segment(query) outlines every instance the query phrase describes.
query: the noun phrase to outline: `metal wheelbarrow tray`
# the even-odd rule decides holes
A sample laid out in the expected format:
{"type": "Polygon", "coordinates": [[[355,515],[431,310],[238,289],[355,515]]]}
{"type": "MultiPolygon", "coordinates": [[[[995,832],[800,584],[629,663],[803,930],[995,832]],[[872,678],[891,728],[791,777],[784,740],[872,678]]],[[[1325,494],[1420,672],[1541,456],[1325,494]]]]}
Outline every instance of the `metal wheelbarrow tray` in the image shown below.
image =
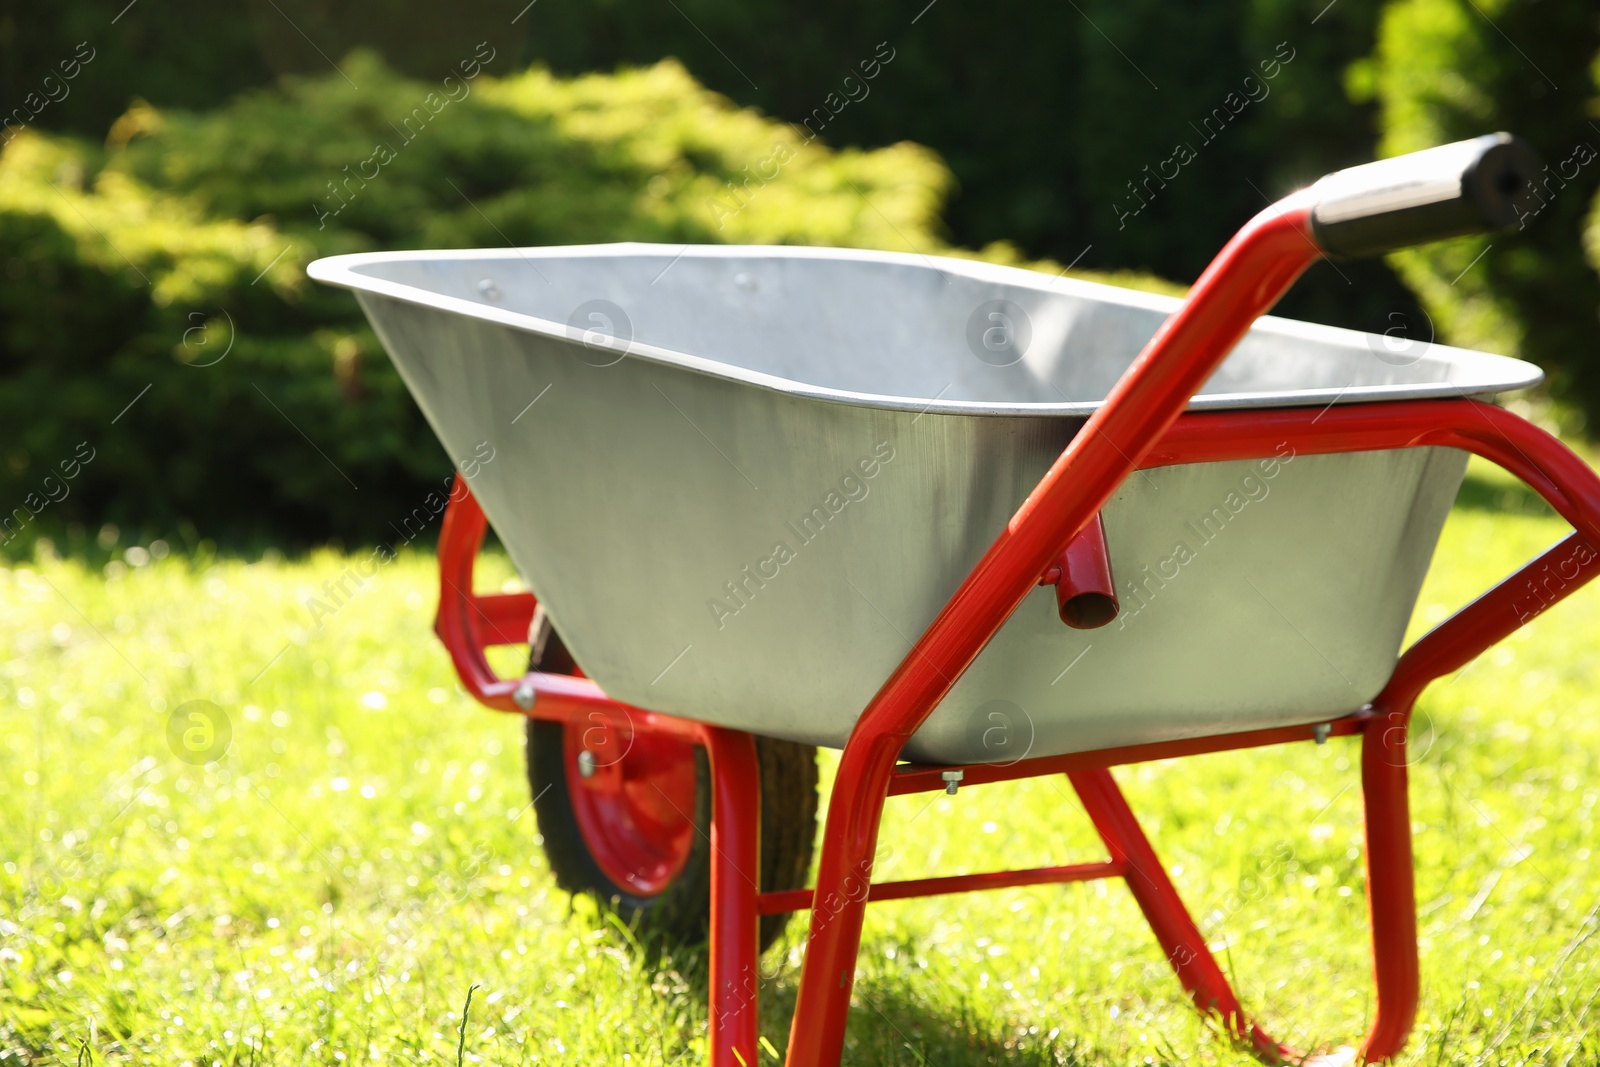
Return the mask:
{"type": "MultiPolygon", "coordinates": [[[[496,456],[467,480],[495,529],[577,660],[611,697],[639,707],[814,744],[842,747],[862,710],[1178,300],[972,262],[839,250],[618,245],[457,253],[382,253],[331,260],[321,276],[352,286],[450,456],[467,457],[485,440],[496,456]],[[1010,305],[1016,338],[988,363],[967,322],[1010,305]],[[587,302],[625,334],[583,336],[565,320],[587,302]]],[[[1462,478],[1466,454],[1437,448],[1300,457],[1288,442],[1265,458],[1164,467],[1127,480],[1102,513],[1123,614],[1112,626],[1087,631],[1063,627],[1051,588],[1035,590],[906,746],[907,758],[956,763],[998,759],[996,714],[1016,755],[1047,755],[1327,719],[1369,702],[1388,678],[1440,528],[1462,478]]],[[[1538,381],[1531,365],[1441,346],[1396,360],[1377,337],[1280,320],[1262,320],[1210,379],[1194,410],[1254,410],[1495,393],[1538,381]]]]}
{"type": "Polygon", "coordinates": [[[1234,239],[1182,301],[968,261],[825,249],[628,245],[347,255],[314,263],[313,277],[352,289],[451,456],[473,457],[443,530],[440,631],[468,688],[488,705],[558,722],[615,724],[627,737],[666,736],[703,746],[711,760],[712,1062],[756,1063],[753,975],[755,916],[812,907],[812,929],[788,1055],[790,1064],[837,1063],[863,907],[868,899],[1033,882],[1125,877],[1194,1000],[1265,1057],[1298,1057],[1247,1019],[1105,768],[1121,762],[1335,735],[1362,734],[1379,1013],[1360,1056],[1382,1060],[1404,1043],[1418,996],[1403,728],[1419,691],[1593,575],[1597,480],[1560,442],[1482,399],[1539,381],[1534,366],[1480,353],[1258,316],[1321,254],[1360,255],[1507,223],[1530,165],[1524,146],[1501,134],[1340,173],[1266,210],[1234,239]],[[878,818],[886,795],[1066,771],[1112,853],[1102,864],[870,885],[878,818]],[[1539,491],[1581,531],[1400,655],[1400,642],[1470,451],[1499,462],[1539,491]],[[742,874],[756,863],[752,734],[844,748],[815,891],[758,892],[742,874]],[[536,596],[583,671],[498,680],[482,648],[526,640],[536,596]],[[470,572],[487,516],[534,595],[475,596],[470,572]],[[1567,584],[1529,606],[1517,579],[1554,564],[1567,584]]]}

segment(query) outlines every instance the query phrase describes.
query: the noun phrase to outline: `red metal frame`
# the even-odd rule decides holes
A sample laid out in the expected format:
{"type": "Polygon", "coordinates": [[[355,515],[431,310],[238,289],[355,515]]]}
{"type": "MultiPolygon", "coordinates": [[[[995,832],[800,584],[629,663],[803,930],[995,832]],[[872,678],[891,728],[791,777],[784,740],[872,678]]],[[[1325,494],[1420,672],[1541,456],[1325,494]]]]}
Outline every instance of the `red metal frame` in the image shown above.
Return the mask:
{"type": "Polygon", "coordinates": [[[1115,876],[1123,878],[1196,1006],[1269,1061],[1303,1058],[1250,1021],[1109,772],[1110,767],[1155,759],[1342,735],[1361,735],[1369,908],[1377,1001],[1374,1022],[1359,1053],[1367,1062],[1388,1059],[1401,1049],[1414,1021],[1419,991],[1405,736],[1414,701],[1429,682],[1463,665],[1600,571],[1600,478],[1554,437],[1500,408],[1464,399],[1210,413],[1182,413],[1191,397],[1246,330],[1317,256],[1303,203],[1291,198],[1260,214],[1227,246],[1051,469],[860,717],[841,755],[823,838],[816,889],[758,893],[759,793],[753,739],[747,734],[617,704],[586,678],[535,673],[518,680],[499,679],[486,662],[486,645],[524,642],[535,603],[528,594],[474,596],[471,570],[487,521],[463,484],[445,519],[440,545],[442,598],[436,627],[468,692],[489,707],[582,726],[591,714],[627,715],[635,734],[659,734],[705,746],[712,770],[711,1062],[716,1067],[752,1067],[756,1062],[757,915],[811,908],[811,927],[786,1058],[791,1067],[820,1067],[839,1063],[865,904],[872,900],[1115,876]],[[942,767],[900,765],[899,751],[1071,541],[1133,469],[1274,456],[1285,445],[1304,455],[1430,446],[1462,449],[1495,462],[1538,491],[1576,531],[1419,640],[1402,655],[1389,682],[1374,702],[1328,724],[1289,727],[962,768],[966,785],[1051,773],[1067,774],[1111,855],[1107,862],[886,883],[870,881],[883,803],[891,795],[945,787],[942,767]]]}

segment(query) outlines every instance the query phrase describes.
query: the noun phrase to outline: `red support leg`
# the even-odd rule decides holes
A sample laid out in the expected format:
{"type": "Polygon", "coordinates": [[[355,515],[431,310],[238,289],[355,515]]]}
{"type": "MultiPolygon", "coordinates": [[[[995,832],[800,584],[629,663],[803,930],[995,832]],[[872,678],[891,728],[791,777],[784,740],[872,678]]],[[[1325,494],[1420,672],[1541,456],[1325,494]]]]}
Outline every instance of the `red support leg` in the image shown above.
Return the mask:
{"type": "Polygon", "coordinates": [[[810,932],[785,1063],[798,1067],[833,1067],[840,1064],[861,933],[882,814],[892,774],[904,737],[893,734],[865,734],[858,728],[843,750],[830,799],[812,908],[810,932]]]}
{"type": "Polygon", "coordinates": [[[1298,1058],[1298,1054],[1248,1023],[1238,999],[1108,769],[1069,772],[1067,776],[1114,860],[1127,866],[1124,877],[1130,892],[1141,908],[1178,978],[1201,1012],[1220,1017],[1228,1031],[1236,1037],[1249,1040],[1258,1053],[1272,1061],[1298,1058]]]}
{"type": "Polygon", "coordinates": [[[1373,1023],[1360,1053],[1367,1063],[1392,1059],[1403,1048],[1416,1016],[1420,984],[1408,787],[1407,736],[1410,706],[1370,721],[1362,742],[1362,776],[1365,813],[1367,888],[1377,1002],[1373,1023]]]}
{"type": "MultiPolygon", "coordinates": [[[[1415,1019],[1419,996],[1419,970],[1407,779],[1407,744],[1408,710],[1371,719],[1363,738],[1362,771],[1366,818],[1368,896],[1377,1002],[1373,1024],[1360,1053],[1363,1062],[1389,1061],[1403,1048],[1415,1019]]],[[[1237,998],[1108,770],[1091,770],[1067,774],[1114,860],[1127,865],[1126,881],[1185,989],[1202,1012],[1220,1016],[1229,1031],[1250,1044],[1267,1062],[1301,1061],[1301,1054],[1271,1038],[1260,1026],[1249,1023],[1237,998]]]]}
{"type": "Polygon", "coordinates": [[[705,733],[712,783],[710,973],[710,1015],[708,1039],[711,1067],[757,1067],[758,993],[760,801],[759,768],[754,739],[749,733],[707,726],[705,733]]]}

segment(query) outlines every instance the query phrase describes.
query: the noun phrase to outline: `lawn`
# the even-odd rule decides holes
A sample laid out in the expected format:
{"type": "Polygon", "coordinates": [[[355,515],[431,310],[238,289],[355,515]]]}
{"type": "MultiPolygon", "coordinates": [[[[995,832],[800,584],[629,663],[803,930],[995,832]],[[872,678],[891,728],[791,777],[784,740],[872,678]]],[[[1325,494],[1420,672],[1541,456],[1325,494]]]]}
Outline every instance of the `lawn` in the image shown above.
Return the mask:
{"type": "MultiPolygon", "coordinates": [[[[462,695],[431,631],[434,569],[427,554],[404,553],[315,621],[305,604],[354,561],[333,551],[251,560],[125,544],[0,568],[0,1064],[698,1063],[705,1054],[702,976],[691,958],[653,966],[592,907],[556,890],[540,850],[523,776],[520,721],[480,710],[462,695]],[[190,701],[213,712],[227,755],[208,766],[180,759],[167,727],[172,710],[190,701]]],[[[1600,779],[1600,592],[1583,591],[1423,697],[1413,778],[1424,1003],[1406,1063],[1596,1062],[1594,1000],[1600,993],[1595,815],[1600,779]]],[[[882,904],[869,909],[846,1064],[1007,1064],[1242,1063],[1247,1059],[1198,1023],[1125,890],[1113,882],[882,904]]],[[[1303,1045],[1352,1042],[1369,1011],[1356,745],[1337,741],[1125,769],[1117,774],[1247,1003],[1282,1039],[1303,1045]]],[[[884,839],[895,846],[886,877],[1097,857],[1094,834],[1063,783],[1044,779],[891,801],[884,839]]],[[[1418,632],[1566,531],[1476,464],[1416,613],[1418,632]]],[[[763,1034],[781,1051],[799,972],[803,924],[766,958],[763,1034]]],[[[489,585],[511,578],[503,557],[484,564],[489,585]]]]}

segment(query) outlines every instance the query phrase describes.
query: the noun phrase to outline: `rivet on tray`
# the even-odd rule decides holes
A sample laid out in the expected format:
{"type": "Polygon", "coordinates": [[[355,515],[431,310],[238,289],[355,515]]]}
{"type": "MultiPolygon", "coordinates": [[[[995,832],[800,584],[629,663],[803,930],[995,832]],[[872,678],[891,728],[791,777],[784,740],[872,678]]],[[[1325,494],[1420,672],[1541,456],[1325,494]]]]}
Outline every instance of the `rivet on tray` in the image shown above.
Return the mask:
{"type": "Polygon", "coordinates": [[[513,703],[524,711],[530,711],[534,706],[536,698],[536,690],[531,682],[523,681],[514,691],[512,697],[513,703]]]}
{"type": "Polygon", "coordinates": [[[1316,744],[1321,745],[1326,743],[1331,731],[1331,723],[1319,723],[1314,726],[1314,737],[1316,744]]]}
{"type": "Polygon", "coordinates": [[[959,785],[964,777],[964,770],[945,770],[940,774],[945,784],[945,790],[948,795],[956,795],[959,785]]]}

